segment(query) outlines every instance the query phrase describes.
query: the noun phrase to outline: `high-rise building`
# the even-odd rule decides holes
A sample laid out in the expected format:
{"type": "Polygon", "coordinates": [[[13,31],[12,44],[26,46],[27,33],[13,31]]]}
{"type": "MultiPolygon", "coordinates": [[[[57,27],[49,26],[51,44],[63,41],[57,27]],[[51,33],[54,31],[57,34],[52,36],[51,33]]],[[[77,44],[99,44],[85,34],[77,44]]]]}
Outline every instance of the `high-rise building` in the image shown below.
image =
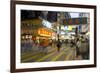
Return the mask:
{"type": "Polygon", "coordinates": [[[90,16],[89,18],[89,13],[80,13],[79,16],[80,18],[84,17],[87,18],[87,24],[80,24],[79,27],[81,28],[80,31],[81,32],[89,32],[90,23],[89,20],[90,16]]]}

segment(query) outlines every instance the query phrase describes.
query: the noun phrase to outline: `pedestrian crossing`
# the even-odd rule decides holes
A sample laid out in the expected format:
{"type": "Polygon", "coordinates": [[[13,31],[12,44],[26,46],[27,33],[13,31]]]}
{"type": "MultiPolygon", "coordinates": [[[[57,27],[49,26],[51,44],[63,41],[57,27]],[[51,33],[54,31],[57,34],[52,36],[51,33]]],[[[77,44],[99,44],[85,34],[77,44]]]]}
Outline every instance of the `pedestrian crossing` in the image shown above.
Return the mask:
{"type": "Polygon", "coordinates": [[[23,62],[25,62],[29,60],[34,59],[41,55],[40,53],[36,55],[34,55],[32,56],[23,60],[23,62]]]}
{"type": "Polygon", "coordinates": [[[52,59],[51,60],[51,61],[55,61],[64,54],[64,51],[61,52],[52,59]]]}
{"type": "Polygon", "coordinates": [[[71,57],[73,53],[71,52],[74,52],[70,50],[70,51],[67,56],[66,55],[65,61],[69,60],[70,56],[71,57]]]}
{"type": "Polygon", "coordinates": [[[52,55],[56,53],[54,52],[52,53],[51,53],[37,60],[37,62],[40,62],[50,57],[50,56],[54,56],[52,55]]]}
{"type": "Polygon", "coordinates": [[[55,51],[54,51],[50,53],[46,53],[46,54],[42,52],[37,52],[39,53],[35,52],[34,53],[30,52],[31,53],[28,52],[21,55],[21,61],[22,63],[31,62],[41,62],[54,61],[62,61],[75,60],[75,50],[74,50],[71,48],[66,48],[60,51],[61,52],[55,51]]]}

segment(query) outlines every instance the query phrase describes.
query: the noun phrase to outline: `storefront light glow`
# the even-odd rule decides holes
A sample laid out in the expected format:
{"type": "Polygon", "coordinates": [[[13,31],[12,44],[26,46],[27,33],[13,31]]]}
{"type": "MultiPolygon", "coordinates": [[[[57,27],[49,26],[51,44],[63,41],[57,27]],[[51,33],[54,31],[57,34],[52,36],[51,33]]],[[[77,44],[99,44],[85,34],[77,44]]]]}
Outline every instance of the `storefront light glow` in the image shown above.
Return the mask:
{"type": "Polygon", "coordinates": [[[68,30],[71,31],[72,30],[72,26],[68,26],[68,30]]]}
{"type": "Polygon", "coordinates": [[[28,35],[26,35],[26,39],[28,39],[28,35]]]}
{"type": "Polygon", "coordinates": [[[65,32],[63,31],[61,31],[61,34],[65,34],[65,32]]]}
{"type": "Polygon", "coordinates": [[[67,30],[69,28],[66,26],[65,25],[64,30],[67,30]]]}
{"type": "Polygon", "coordinates": [[[42,36],[51,36],[52,34],[53,33],[48,31],[45,29],[41,28],[38,30],[38,34],[42,36]]]}
{"type": "Polygon", "coordinates": [[[48,28],[51,28],[51,23],[46,20],[44,20],[43,19],[42,24],[48,28]]]}
{"type": "Polygon", "coordinates": [[[64,30],[64,26],[61,26],[61,29],[64,30]]]}
{"type": "Polygon", "coordinates": [[[79,17],[79,13],[71,12],[70,11],[71,18],[78,18],[79,17]]]}

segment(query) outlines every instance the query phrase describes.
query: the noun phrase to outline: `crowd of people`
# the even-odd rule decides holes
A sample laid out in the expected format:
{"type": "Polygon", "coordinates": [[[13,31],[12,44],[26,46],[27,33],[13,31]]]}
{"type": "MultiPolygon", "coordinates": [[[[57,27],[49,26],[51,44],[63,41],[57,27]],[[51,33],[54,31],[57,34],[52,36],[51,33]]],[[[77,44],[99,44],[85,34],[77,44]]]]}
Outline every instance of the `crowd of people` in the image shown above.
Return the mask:
{"type": "Polygon", "coordinates": [[[59,38],[57,42],[58,53],[60,51],[62,44],[66,44],[67,45],[65,46],[70,45],[71,48],[75,48],[76,52],[76,57],[81,56],[83,60],[84,59],[89,59],[89,38],[86,37],[88,36],[83,36],[85,35],[81,36],[80,36],[76,38],[72,39],[67,39],[63,41],[59,41],[61,40],[59,38]]]}
{"type": "Polygon", "coordinates": [[[53,41],[49,39],[50,40],[46,39],[35,40],[28,38],[30,39],[25,39],[21,40],[21,50],[22,52],[35,51],[39,51],[46,52],[47,48],[48,48],[52,47],[53,43],[53,41]]]}
{"type": "Polygon", "coordinates": [[[42,39],[42,41],[38,42],[36,39],[35,41],[31,39],[25,39],[21,41],[21,48],[22,52],[29,51],[38,50],[39,51],[43,51],[44,52],[45,51],[47,47],[51,47],[51,48],[55,49],[55,46],[58,52],[61,50],[62,44],[66,44],[66,47],[69,43],[70,47],[75,48],[76,52],[76,57],[80,56],[81,55],[83,59],[89,59],[89,39],[85,37],[81,36],[82,37],[78,37],[74,39],[69,40],[69,39],[63,40],[59,39],[57,40],[50,40],[52,39],[46,40],[48,39],[42,39]]]}
{"type": "Polygon", "coordinates": [[[83,59],[89,59],[89,49],[90,51],[89,46],[89,39],[85,37],[81,36],[80,38],[77,38],[76,45],[76,56],[77,56],[81,55],[83,59]]]}

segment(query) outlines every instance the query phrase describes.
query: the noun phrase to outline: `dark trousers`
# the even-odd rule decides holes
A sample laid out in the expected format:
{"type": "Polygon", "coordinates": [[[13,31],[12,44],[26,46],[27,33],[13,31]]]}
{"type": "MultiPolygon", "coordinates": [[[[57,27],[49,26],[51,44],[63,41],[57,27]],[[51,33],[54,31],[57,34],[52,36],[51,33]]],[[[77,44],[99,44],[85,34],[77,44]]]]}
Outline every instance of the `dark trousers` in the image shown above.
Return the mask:
{"type": "Polygon", "coordinates": [[[76,45],[76,56],[79,56],[80,54],[79,49],[76,45]]]}
{"type": "Polygon", "coordinates": [[[60,46],[58,45],[57,44],[58,52],[60,51],[60,46]]]}

